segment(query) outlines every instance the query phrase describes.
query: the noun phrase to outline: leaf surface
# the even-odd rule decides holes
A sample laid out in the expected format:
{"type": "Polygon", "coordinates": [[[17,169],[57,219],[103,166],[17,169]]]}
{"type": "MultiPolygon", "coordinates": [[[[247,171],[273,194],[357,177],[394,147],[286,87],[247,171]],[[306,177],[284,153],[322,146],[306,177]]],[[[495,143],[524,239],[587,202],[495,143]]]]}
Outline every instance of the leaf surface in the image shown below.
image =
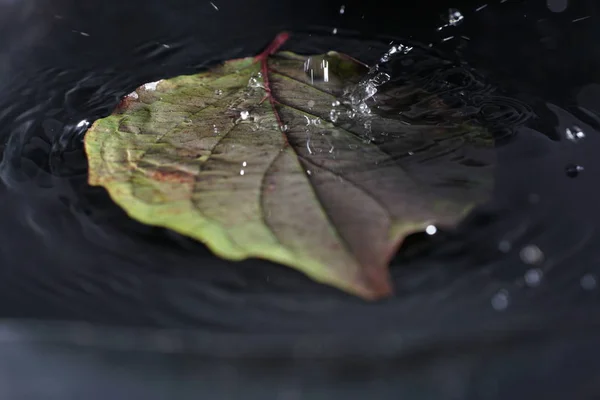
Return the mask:
{"type": "Polygon", "coordinates": [[[94,123],[85,136],[85,147],[89,159],[89,184],[104,186],[114,200],[133,218],[147,224],[169,228],[205,243],[218,256],[235,261],[257,256],[296,268],[315,280],[369,299],[377,299],[393,293],[387,265],[405,237],[430,225],[454,225],[472,206],[486,200],[492,190],[492,140],[483,129],[451,113],[437,112],[443,121],[425,122],[413,106],[419,102],[442,111],[448,108],[436,98],[414,86],[381,85],[364,64],[335,52],[314,56],[303,56],[271,49],[259,57],[232,60],[201,74],[171,78],[142,86],[123,100],[113,114],[94,123]]]}

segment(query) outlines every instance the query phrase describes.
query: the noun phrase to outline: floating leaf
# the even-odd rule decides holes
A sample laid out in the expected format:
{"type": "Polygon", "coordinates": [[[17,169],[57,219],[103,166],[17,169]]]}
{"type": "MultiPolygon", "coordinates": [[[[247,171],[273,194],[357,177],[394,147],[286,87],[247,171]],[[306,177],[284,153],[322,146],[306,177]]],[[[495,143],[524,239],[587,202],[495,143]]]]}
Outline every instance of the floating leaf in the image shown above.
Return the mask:
{"type": "Polygon", "coordinates": [[[257,256],[293,267],[317,281],[332,285],[367,299],[377,299],[393,293],[387,266],[405,236],[433,224],[455,224],[472,206],[487,199],[492,185],[492,140],[483,129],[460,118],[440,100],[413,85],[386,83],[390,77],[369,69],[359,61],[335,52],[309,57],[285,52],[275,53],[280,40],[258,57],[232,60],[206,72],[146,84],[125,98],[111,116],[96,121],[85,137],[90,184],[104,186],[113,198],[131,217],[148,224],[169,228],[205,243],[218,256],[235,261],[257,256]]]}

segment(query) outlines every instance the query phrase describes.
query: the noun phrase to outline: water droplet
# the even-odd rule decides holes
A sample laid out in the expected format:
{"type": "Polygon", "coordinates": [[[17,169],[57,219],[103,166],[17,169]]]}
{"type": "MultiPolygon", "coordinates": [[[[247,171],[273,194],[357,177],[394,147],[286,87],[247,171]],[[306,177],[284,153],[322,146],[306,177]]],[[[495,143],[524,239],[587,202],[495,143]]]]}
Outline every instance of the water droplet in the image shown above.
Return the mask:
{"type": "Polygon", "coordinates": [[[582,140],[586,137],[585,133],[578,126],[574,126],[571,128],[567,128],[565,131],[566,138],[571,141],[575,143],[576,143],[582,140]]]}
{"type": "Polygon", "coordinates": [[[219,11],[219,8],[212,2],[210,2],[210,5],[217,11],[219,11]]]}
{"type": "Polygon", "coordinates": [[[223,94],[223,90],[219,89],[218,89],[214,91],[215,95],[220,96],[223,94]]]}
{"type": "Polygon", "coordinates": [[[240,112],[240,116],[242,120],[246,120],[248,119],[250,115],[248,111],[244,110],[240,112]]]}
{"type": "Polygon", "coordinates": [[[389,74],[383,72],[379,72],[374,78],[372,78],[373,83],[378,86],[380,86],[388,82],[391,78],[389,74]]]}
{"type": "Polygon", "coordinates": [[[461,12],[457,9],[453,8],[450,8],[448,14],[448,24],[451,26],[456,26],[461,23],[464,19],[464,17],[461,12]]]}
{"type": "Polygon", "coordinates": [[[91,123],[88,122],[90,121],[84,120],[81,121],[75,126],[79,128],[87,126],[91,123]]]}
{"type": "Polygon", "coordinates": [[[363,102],[358,105],[358,111],[362,114],[370,114],[371,112],[371,111],[367,104],[363,102]]]}
{"type": "Polygon", "coordinates": [[[521,249],[520,253],[520,257],[523,262],[530,265],[538,264],[542,262],[544,258],[544,255],[540,248],[535,245],[527,245],[521,249]]]}
{"type": "Polygon", "coordinates": [[[385,53],[384,53],[380,60],[381,63],[385,63],[389,61],[394,54],[408,54],[413,48],[413,47],[402,45],[404,44],[401,44],[393,46],[385,53]]]}
{"type": "Polygon", "coordinates": [[[162,81],[160,80],[158,81],[152,82],[144,84],[143,86],[145,90],[150,91],[154,91],[157,89],[157,85],[162,81]]]}
{"type": "Polygon", "coordinates": [[[240,175],[243,175],[241,176],[245,175],[245,172],[242,168],[242,170],[240,170],[240,175]]]}
{"type": "Polygon", "coordinates": [[[335,35],[336,35],[338,31],[337,27],[336,29],[335,27],[332,32],[334,36],[335,35]]]}
{"type": "Polygon", "coordinates": [[[509,295],[507,291],[503,289],[498,292],[492,296],[491,301],[492,306],[495,310],[499,311],[503,311],[504,310],[508,307],[509,303],[509,295]]]}
{"type": "Polygon", "coordinates": [[[313,174],[312,173],[311,170],[306,170],[306,172],[309,176],[313,174]]]}
{"type": "Polygon", "coordinates": [[[288,125],[282,125],[280,128],[283,133],[284,131],[284,133],[289,131],[289,129],[288,125]]]}
{"type": "Polygon", "coordinates": [[[343,15],[345,12],[345,5],[343,5],[340,7],[339,14],[343,15]]]}
{"type": "Polygon", "coordinates": [[[246,167],[247,166],[247,162],[245,160],[242,164],[243,167],[246,167]]]}
{"type": "Polygon", "coordinates": [[[433,225],[429,225],[428,227],[427,225],[425,232],[429,235],[435,235],[437,232],[437,227],[433,225]]]}
{"type": "Polygon", "coordinates": [[[330,121],[334,123],[336,122],[339,116],[339,111],[333,109],[331,110],[330,111],[330,121]]]}
{"type": "Polygon", "coordinates": [[[216,124],[213,124],[213,130],[214,134],[218,134],[219,132],[218,128],[217,128],[216,124]]]}
{"type": "Polygon", "coordinates": [[[332,106],[335,107],[340,106],[341,102],[340,104],[340,101],[336,100],[337,101],[332,102],[332,106]]]}
{"type": "Polygon", "coordinates": [[[510,252],[512,246],[510,242],[506,240],[503,240],[499,242],[498,247],[499,251],[506,253],[510,252]]]}
{"type": "Polygon", "coordinates": [[[537,268],[527,270],[524,276],[525,282],[529,287],[534,287],[538,286],[541,282],[543,274],[542,270],[537,268]]]}
{"type": "Polygon", "coordinates": [[[585,290],[594,290],[597,286],[597,280],[595,276],[595,275],[588,273],[581,277],[580,283],[581,287],[585,290]]]}
{"type": "Polygon", "coordinates": [[[264,87],[261,81],[256,77],[252,76],[254,77],[249,78],[248,86],[252,88],[264,88],[264,87]]]}
{"type": "Polygon", "coordinates": [[[585,169],[583,167],[575,164],[568,164],[565,168],[565,172],[568,177],[574,178],[578,176],[580,172],[581,172],[585,169]]]}

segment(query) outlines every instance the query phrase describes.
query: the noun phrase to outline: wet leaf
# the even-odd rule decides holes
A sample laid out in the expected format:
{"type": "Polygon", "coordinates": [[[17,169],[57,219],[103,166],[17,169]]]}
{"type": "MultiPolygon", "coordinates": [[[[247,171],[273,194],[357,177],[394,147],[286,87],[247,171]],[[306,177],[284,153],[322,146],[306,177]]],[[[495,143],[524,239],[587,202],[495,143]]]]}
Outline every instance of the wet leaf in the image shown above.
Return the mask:
{"type": "Polygon", "coordinates": [[[234,60],[197,75],[177,77],[142,86],[124,100],[111,116],[96,121],[84,137],[89,163],[89,183],[106,187],[112,198],[133,218],[147,224],[166,227],[203,242],[218,256],[235,261],[257,256],[296,268],[314,279],[368,299],[382,298],[393,292],[387,266],[405,236],[431,225],[454,225],[473,205],[488,199],[492,184],[493,142],[484,130],[447,107],[440,99],[410,84],[385,83],[389,79],[355,60],[334,52],[310,57],[284,52],[274,54],[274,46],[258,57],[234,60]]]}

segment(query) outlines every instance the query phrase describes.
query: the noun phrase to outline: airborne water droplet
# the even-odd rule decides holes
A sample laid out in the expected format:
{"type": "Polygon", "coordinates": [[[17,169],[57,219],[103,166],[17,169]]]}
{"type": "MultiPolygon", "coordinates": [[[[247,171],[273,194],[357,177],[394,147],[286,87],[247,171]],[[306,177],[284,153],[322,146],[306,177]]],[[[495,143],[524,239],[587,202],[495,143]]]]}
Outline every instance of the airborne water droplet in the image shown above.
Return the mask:
{"type": "Polygon", "coordinates": [[[343,5],[340,7],[339,14],[344,14],[345,12],[345,5],[343,5]]]}
{"type": "Polygon", "coordinates": [[[520,256],[523,262],[530,265],[537,264],[541,263],[544,259],[544,255],[540,248],[535,245],[528,245],[521,249],[520,256]]]}
{"type": "Polygon", "coordinates": [[[435,235],[437,232],[437,227],[434,225],[430,225],[426,227],[426,230],[425,230],[428,235],[435,235]]]}
{"type": "Polygon", "coordinates": [[[565,172],[568,177],[574,178],[578,176],[580,172],[581,172],[585,169],[583,167],[575,164],[568,164],[565,168],[565,172]]]}
{"type": "Polygon", "coordinates": [[[249,113],[248,111],[244,110],[240,112],[240,116],[242,120],[244,120],[248,119],[250,114],[249,113]]]}
{"type": "Polygon", "coordinates": [[[526,272],[524,276],[525,282],[529,287],[534,287],[538,286],[541,282],[543,274],[541,269],[535,268],[527,271],[526,272]]]}
{"type": "Polygon", "coordinates": [[[580,283],[581,287],[585,290],[591,290],[595,289],[597,285],[597,281],[596,277],[592,274],[588,273],[581,277],[580,283]]]}
{"type": "Polygon", "coordinates": [[[493,295],[491,299],[491,303],[493,308],[498,311],[502,311],[506,309],[508,307],[509,303],[509,295],[507,291],[505,290],[500,290],[500,291],[493,295]]]}
{"type": "Polygon", "coordinates": [[[451,8],[450,10],[449,8],[448,19],[448,24],[452,26],[455,26],[461,23],[464,19],[464,17],[461,12],[457,9],[451,8]]]}
{"type": "Polygon", "coordinates": [[[576,143],[582,140],[586,137],[585,133],[578,126],[574,126],[565,130],[565,135],[567,139],[575,143],[576,143]]]}

